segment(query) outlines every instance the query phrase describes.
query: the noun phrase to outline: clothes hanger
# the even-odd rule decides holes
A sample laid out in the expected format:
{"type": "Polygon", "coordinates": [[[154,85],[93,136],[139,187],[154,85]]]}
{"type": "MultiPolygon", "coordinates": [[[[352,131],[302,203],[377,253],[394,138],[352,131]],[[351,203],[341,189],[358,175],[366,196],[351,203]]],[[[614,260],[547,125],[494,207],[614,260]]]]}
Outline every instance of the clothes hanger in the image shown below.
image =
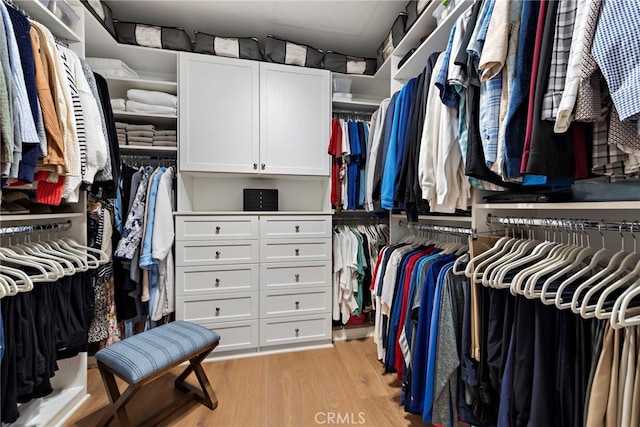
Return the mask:
{"type": "Polygon", "coordinates": [[[24,255],[31,255],[51,260],[61,264],[63,267],[63,275],[70,276],[75,274],[77,270],[75,265],[62,253],[55,251],[49,251],[36,245],[31,244],[31,242],[27,240],[27,236],[25,236],[25,241],[10,248],[17,252],[24,255]]]}
{"type": "Polygon", "coordinates": [[[610,320],[611,326],[616,329],[640,325],[640,306],[629,307],[629,305],[640,293],[640,276],[629,288],[625,293],[616,299],[611,315],[610,320]]]}
{"type": "Polygon", "coordinates": [[[14,280],[14,284],[19,292],[28,292],[32,290],[34,285],[32,279],[25,273],[21,270],[4,265],[0,265],[0,272],[3,272],[5,279],[9,275],[13,276],[18,278],[18,280],[14,280]]]}
{"type": "Polygon", "coordinates": [[[88,266],[84,259],[78,255],[63,249],[56,244],[54,240],[42,241],[40,238],[42,234],[38,234],[38,240],[35,242],[30,242],[32,247],[37,248],[43,253],[56,257],[60,257],[73,263],[73,267],[76,271],[83,272],[88,270],[88,266]]]}
{"type": "MultiPolygon", "coordinates": [[[[510,230],[515,233],[515,229],[504,229],[506,233],[505,238],[506,239],[500,238],[493,247],[476,257],[472,258],[469,262],[470,264],[474,262],[474,260],[478,259],[483,255],[489,255],[482,258],[476,266],[472,268],[471,273],[468,277],[472,278],[476,283],[482,283],[482,279],[484,275],[485,268],[492,263],[506,255],[515,243],[519,240],[515,237],[508,237],[510,230]]],[[[469,264],[465,270],[465,276],[470,268],[469,264]]]]}
{"type": "Polygon", "coordinates": [[[563,291],[562,284],[560,284],[556,290],[552,289],[553,283],[559,279],[569,274],[583,265],[585,259],[590,256],[594,256],[600,251],[591,245],[589,236],[584,229],[584,225],[582,225],[582,236],[581,244],[584,243],[584,238],[586,235],[587,246],[582,248],[575,257],[569,264],[546,279],[541,288],[539,297],[545,305],[551,305],[556,304],[557,295],[563,291]]]}
{"type": "Polygon", "coordinates": [[[0,275],[0,299],[7,295],[11,285],[10,286],[9,282],[6,277],[1,274],[0,275]]]}
{"type": "Polygon", "coordinates": [[[40,274],[35,276],[31,276],[32,281],[54,281],[62,277],[60,273],[62,269],[60,265],[52,261],[33,256],[20,255],[6,247],[0,247],[0,260],[3,260],[5,264],[9,264],[25,266],[34,268],[40,272],[40,274]]]}
{"type": "MultiPolygon", "coordinates": [[[[495,242],[494,246],[486,251],[471,258],[468,263],[465,269],[465,275],[470,279],[474,273],[478,269],[474,266],[478,263],[500,251],[506,242],[508,242],[511,238],[509,234],[508,228],[505,228],[505,235],[500,238],[497,242],[495,242]]],[[[487,225],[493,230],[492,225],[487,218],[487,225]]]]}
{"type": "Polygon", "coordinates": [[[524,237],[524,231],[521,227],[520,232],[520,239],[515,243],[504,257],[498,259],[494,262],[486,267],[483,276],[482,281],[483,285],[490,287],[497,287],[497,279],[501,270],[507,266],[512,262],[532,252],[540,242],[539,242],[532,238],[532,234],[530,231],[526,239],[524,237]]]}

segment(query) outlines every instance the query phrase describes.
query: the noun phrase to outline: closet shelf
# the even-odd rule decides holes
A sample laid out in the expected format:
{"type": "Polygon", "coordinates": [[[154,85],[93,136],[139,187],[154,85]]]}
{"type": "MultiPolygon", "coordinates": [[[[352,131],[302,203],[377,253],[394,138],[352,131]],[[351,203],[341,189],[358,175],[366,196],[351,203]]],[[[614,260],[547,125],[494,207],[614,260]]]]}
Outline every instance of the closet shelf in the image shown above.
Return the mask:
{"type": "MultiPolygon", "coordinates": [[[[472,223],[472,216],[447,215],[419,215],[418,220],[440,221],[453,222],[468,223],[472,223]]],[[[392,214],[391,217],[395,219],[406,220],[406,214],[392,214]]]]}
{"type": "Polygon", "coordinates": [[[438,27],[436,19],[433,17],[433,13],[442,2],[436,1],[432,1],[426,7],[395,48],[392,53],[392,55],[398,57],[398,60],[401,60],[409,50],[420,45],[420,39],[432,33],[438,27]]]}
{"type": "Polygon", "coordinates": [[[354,98],[351,100],[339,100],[333,99],[332,104],[333,108],[346,109],[355,108],[370,109],[373,111],[379,107],[381,100],[368,99],[360,98],[354,98]]]}
{"type": "Polygon", "coordinates": [[[329,211],[175,211],[173,215],[190,216],[215,215],[239,216],[246,215],[250,215],[254,216],[259,215],[302,215],[330,215],[333,213],[329,211]]]}
{"type": "Polygon", "coordinates": [[[615,210],[640,210],[640,201],[632,201],[628,202],[620,201],[618,202],[576,202],[554,203],[492,203],[478,204],[474,206],[477,209],[489,209],[493,210],[506,209],[519,209],[542,210],[602,210],[606,211],[615,210]]]}
{"type": "Polygon", "coordinates": [[[472,6],[472,2],[464,0],[458,3],[454,8],[433,31],[429,36],[397,72],[392,78],[399,81],[406,81],[420,74],[424,68],[426,59],[431,53],[442,50],[442,46],[446,46],[450,33],[450,31],[458,17],[463,14],[465,10],[472,6]]]}
{"type": "Polygon", "coordinates": [[[171,81],[141,78],[134,79],[130,78],[104,77],[107,81],[111,98],[126,98],[126,91],[133,88],[137,89],[157,91],[169,93],[175,95],[177,94],[177,81],[171,81]]]}
{"type": "MultiPolygon", "coordinates": [[[[14,4],[28,13],[31,18],[47,26],[54,36],[70,42],[79,42],[83,39],[73,30],[45,6],[41,1],[35,0],[14,0],[14,4]]],[[[79,20],[80,18],[76,15],[68,18],[79,20]]]]}
{"type": "Polygon", "coordinates": [[[163,128],[176,129],[177,119],[177,115],[156,114],[152,114],[121,111],[117,110],[113,112],[116,121],[123,121],[128,123],[145,124],[152,124],[163,128]]]}
{"type": "Polygon", "coordinates": [[[147,146],[125,145],[120,145],[119,147],[121,152],[144,152],[148,154],[153,152],[164,153],[173,153],[177,152],[177,147],[155,146],[147,146]]]}
{"type": "Polygon", "coordinates": [[[4,215],[0,215],[0,222],[13,221],[43,220],[69,219],[72,218],[80,218],[84,216],[84,212],[75,212],[71,213],[59,213],[37,214],[24,214],[4,215]]]}

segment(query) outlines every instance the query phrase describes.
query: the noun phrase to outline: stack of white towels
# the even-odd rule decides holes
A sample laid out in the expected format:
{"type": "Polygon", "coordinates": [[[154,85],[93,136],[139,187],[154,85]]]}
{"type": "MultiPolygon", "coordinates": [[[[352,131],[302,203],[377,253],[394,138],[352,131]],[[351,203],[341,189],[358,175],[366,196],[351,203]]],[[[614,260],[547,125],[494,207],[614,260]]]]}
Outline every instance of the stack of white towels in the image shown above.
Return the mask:
{"type": "Polygon", "coordinates": [[[177,134],[176,130],[156,130],[154,125],[150,124],[132,124],[116,122],[116,129],[119,145],[152,146],[177,146],[177,134]]]}
{"type": "Polygon", "coordinates": [[[117,98],[111,99],[111,106],[114,111],[120,111],[137,112],[151,114],[156,114],[177,115],[177,96],[175,95],[163,92],[138,89],[129,89],[127,92],[127,99],[117,98]]]}

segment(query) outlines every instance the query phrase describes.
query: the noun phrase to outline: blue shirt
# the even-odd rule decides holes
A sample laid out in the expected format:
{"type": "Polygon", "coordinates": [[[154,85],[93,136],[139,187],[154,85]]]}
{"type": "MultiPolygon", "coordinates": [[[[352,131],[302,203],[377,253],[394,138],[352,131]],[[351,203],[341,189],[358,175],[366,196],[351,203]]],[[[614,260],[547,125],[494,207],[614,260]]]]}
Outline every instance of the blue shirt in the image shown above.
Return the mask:
{"type": "Polygon", "coordinates": [[[354,210],[357,208],[358,192],[358,187],[356,184],[361,153],[359,136],[358,131],[358,124],[354,121],[347,122],[350,150],[350,154],[347,168],[348,190],[348,200],[347,209],[354,210]]]}

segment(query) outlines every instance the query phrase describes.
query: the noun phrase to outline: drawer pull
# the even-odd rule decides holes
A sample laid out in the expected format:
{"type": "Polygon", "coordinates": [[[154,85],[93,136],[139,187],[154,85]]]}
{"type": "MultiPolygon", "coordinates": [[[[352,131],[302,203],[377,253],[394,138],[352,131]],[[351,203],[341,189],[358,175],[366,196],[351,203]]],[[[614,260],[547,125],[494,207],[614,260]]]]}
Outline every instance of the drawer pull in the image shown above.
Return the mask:
{"type": "Polygon", "coordinates": [[[215,312],[216,310],[216,315],[217,317],[220,313],[220,309],[221,311],[220,307],[216,307],[215,312]]]}
{"type": "Polygon", "coordinates": [[[299,274],[295,274],[295,281],[298,282],[299,282],[300,278],[300,275],[299,274]]]}
{"type": "Polygon", "coordinates": [[[215,285],[217,288],[220,284],[220,280],[221,279],[217,278],[215,280],[215,285]]]}
{"type": "Polygon", "coordinates": [[[215,259],[219,259],[221,254],[220,251],[216,251],[215,255],[215,259]]]}
{"type": "Polygon", "coordinates": [[[299,301],[295,301],[296,310],[297,309],[299,309],[299,301]]]}
{"type": "Polygon", "coordinates": [[[256,170],[258,169],[258,164],[256,163],[253,164],[253,169],[256,170]]]}
{"type": "Polygon", "coordinates": [[[299,256],[300,254],[300,250],[296,248],[295,251],[295,256],[299,256]]]}
{"type": "Polygon", "coordinates": [[[296,327],[295,331],[296,337],[299,333],[299,329],[297,328],[296,327]]]}
{"type": "Polygon", "coordinates": [[[221,227],[220,226],[216,226],[215,229],[215,234],[219,234],[221,230],[221,227]]]}
{"type": "Polygon", "coordinates": [[[266,165],[264,164],[266,163],[262,163],[261,166],[261,170],[265,170],[266,165]]]}
{"type": "Polygon", "coordinates": [[[300,230],[300,226],[299,225],[295,225],[295,231],[297,234],[300,230]]]}

